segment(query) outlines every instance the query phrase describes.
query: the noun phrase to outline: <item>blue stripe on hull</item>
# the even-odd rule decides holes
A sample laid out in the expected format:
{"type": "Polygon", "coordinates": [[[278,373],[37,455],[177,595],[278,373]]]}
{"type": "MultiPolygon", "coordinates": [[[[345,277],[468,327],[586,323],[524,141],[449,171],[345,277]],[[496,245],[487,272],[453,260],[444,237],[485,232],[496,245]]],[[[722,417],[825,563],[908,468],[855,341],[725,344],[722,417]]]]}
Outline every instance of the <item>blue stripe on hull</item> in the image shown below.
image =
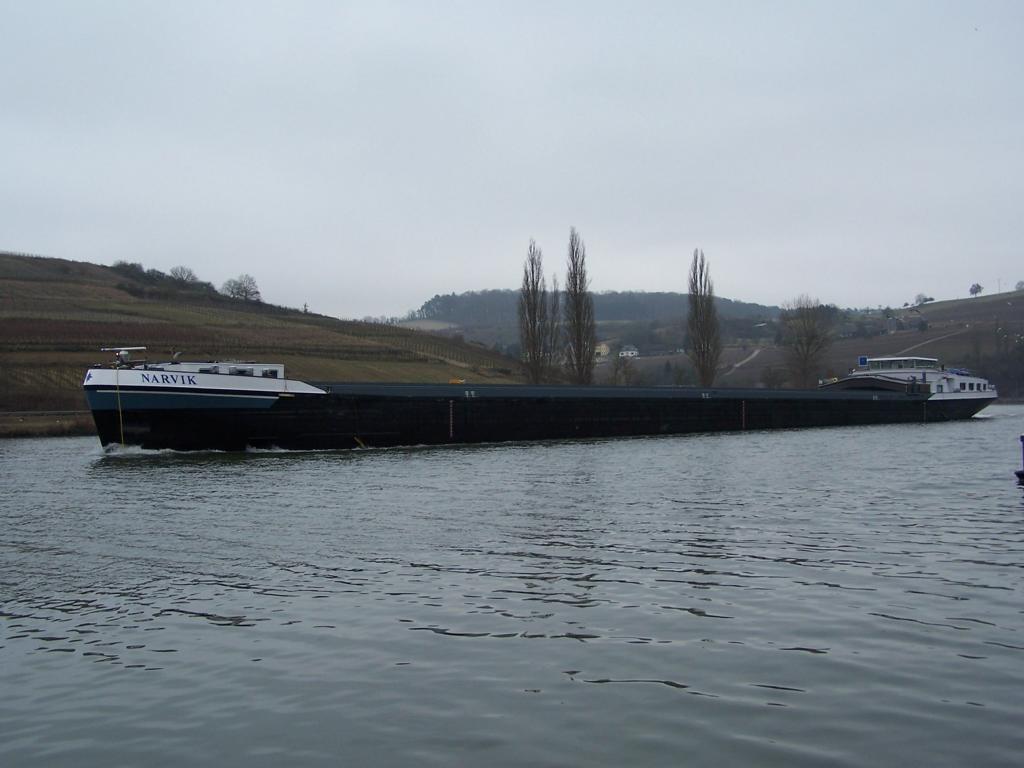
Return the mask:
{"type": "Polygon", "coordinates": [[[122,388],[119,393],[113,389],[87,388],[85,393],[90,410],[157,410],[258,409],[269,408],[275,404],[278,398],[276,394],[227,393],[214,391],[176,390],[131,390],[122,388]]]}

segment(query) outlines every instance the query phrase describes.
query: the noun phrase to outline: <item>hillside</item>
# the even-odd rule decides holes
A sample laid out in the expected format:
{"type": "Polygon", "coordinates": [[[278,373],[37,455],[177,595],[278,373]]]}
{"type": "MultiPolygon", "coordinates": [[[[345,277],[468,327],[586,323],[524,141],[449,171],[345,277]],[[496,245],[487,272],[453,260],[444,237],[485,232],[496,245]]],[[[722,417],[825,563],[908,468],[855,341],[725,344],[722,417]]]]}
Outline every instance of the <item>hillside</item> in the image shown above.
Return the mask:
{"type": "Polygon", "coordinates": [[[392,326],[339,320],[320,315],[222,296],[206,283],[183,283],[153,270],[145,271],[132,264],[110,267],[57,259],[0,253],[0,411],[71,410],[85,408],[80,386],[85,367],[105,359],[100,347],[116,345],[147,346],[149,358],[163,359],[178,351],[193,359],[268,359],[285,364],[290,375],[304,379],[348,381],[406,381],[445,382],[453,378],[500,382],[518,381],[514,361],[478,346],[392,326]]]}
{"type": "MultiPolygon", "coordinates": [[[[518,349],[518,289],[472,291],[459,294],[436,295],[404,319],[403,326],[464,338],[502,349],[514,356],[518,349]]],[[[633,325],[668,324],[674,322],[680,325],[688,310],[688,295],[672,292],[609,291],[593,294],[594,310],[599,338],[619,337],[623,329],[633,325]]],[[[748,326],[756,322],[776,318],[779,314],[779,307],[742,302],[716,296],[715,303],[722,323],[748,326]]]]}
{"type": "MultiPolygon", "coordinates": [[[[968,366],[996,381],[1005,397],[1024,397],[1024,292],[1010,292],[965,299],[935,302],[894,310],[837,310],[836,340],[821,366],[821,378],[845,373],[861,355],[878,356],[910,352],[938,358],[951,365],[968,366]]],[[[598,337],[613,349],[628,344],[639,348],[641,356],[632,367],[635,380],[657,383],[690,383],[694,380],[687,356],[676,351],[684,346],[684,319],[689,298],[684,294],[664,292],[608,292],[593,295],[598,337]]],[[[716,299],[725,346],[720,383],[731,386],[759,386],[767,382],[782,384],[787,378],[785,350],[776,347],[780,307],[716,299]]],[[[447,337],[471,339],[500,348],[513,357],[518,354],[517,291],[490,290],[435,296],[410,315],[404,324],[447,337]]],[[[613,380],[610,364],[598,367],[597,380],[613,380]]]]}
{"type": "MultiPolygon", "coordinates": [[[[888,321],[878,312],[868,317],[848,311],[836,337],[819,370],[821,378],[842,375],[855,364],[859,356],[893,356],[911,354],[937,358],[947,365],[967,367],[995,382],[1003,398],[1024,398],[1024,292],[1009,292],[990,296],[940,302],[895,311],[888,321]],[[888,328],[883,331],[857,335],[849,332],[853,327],[865,324],[873,328],[888,328]]],[[[728,386],[762,386],[767,380],[779,385],[786,381],[786,350],[775,345],[773,332],[769,338],[734,341],[725,346],[719,383],[728,386]]],[[[644,355],[636,360],[635,368],[648,381],[669,383],[689,366],[685,355],[644,355]]]]}

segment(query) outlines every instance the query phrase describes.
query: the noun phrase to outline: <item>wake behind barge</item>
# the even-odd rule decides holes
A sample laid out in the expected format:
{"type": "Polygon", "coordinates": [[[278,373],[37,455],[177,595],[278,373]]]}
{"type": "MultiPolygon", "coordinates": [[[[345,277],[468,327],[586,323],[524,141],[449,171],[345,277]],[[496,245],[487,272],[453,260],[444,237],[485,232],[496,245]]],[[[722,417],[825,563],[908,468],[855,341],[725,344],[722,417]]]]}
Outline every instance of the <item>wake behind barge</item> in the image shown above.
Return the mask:
{"type": "Polygon", "coordinates": [[[323,449],[614,437],[889,423],[925,423],[969,418],[996,399],[996,390],[986,381],[963,371],[945,371],[929,358],[876,358],[900,361],[902,367],[878,373],[855,373],[814,390],[733,389],[660,386],[649,387],[312,383],[286,379],[282,365],[238,362],[130,362],[130,348],[120,348],[114,366],[89,368],[83,385],[102,445],[135,445],[147,449],[242,451],[247,448],[323,449]]]}

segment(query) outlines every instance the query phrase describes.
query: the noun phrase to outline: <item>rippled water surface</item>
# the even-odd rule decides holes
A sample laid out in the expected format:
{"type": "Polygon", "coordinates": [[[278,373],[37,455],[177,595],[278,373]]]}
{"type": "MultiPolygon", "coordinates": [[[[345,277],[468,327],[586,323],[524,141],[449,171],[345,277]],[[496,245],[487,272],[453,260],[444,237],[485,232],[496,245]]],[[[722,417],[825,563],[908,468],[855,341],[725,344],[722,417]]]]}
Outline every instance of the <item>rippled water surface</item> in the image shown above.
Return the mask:
{"type": "Polygon", "coordinates": [[[95,438],[0,441],[0,764],[7,765],[685,765],[1019,765],[1024,748],[1024,500],[1017,484],[1024,406],[996,406],[980,418],[959,424],[810,430],[570,443],[312,453],[102,455],[95,438]]]}

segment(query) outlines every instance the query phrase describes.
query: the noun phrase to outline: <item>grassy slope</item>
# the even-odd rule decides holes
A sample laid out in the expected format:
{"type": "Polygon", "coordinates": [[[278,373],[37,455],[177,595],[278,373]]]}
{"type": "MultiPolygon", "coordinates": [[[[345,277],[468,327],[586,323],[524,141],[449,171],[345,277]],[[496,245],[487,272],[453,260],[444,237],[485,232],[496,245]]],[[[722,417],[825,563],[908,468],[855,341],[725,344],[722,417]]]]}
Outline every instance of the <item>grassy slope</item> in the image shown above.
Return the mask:
{"type": "Polygon", "coordinates": [[[103,266],[63,260],[0,254],[0,410],[12,411],[81,409],[85,406],[80,387],[84,368],[109,357],[99,347],[121,345],[149,347],[149,359],[165,359],[178,349],[186,359],[256,359],[282,362],[292,376],[303,379],[349,381],[406,381],[445,382],[453,378],[499,382],[518,381],[511,360],[478,347],[399,328],[339,320],[293,310],[225,299],[196,291],[168,291],[166,280],[157,291],[152,285],[103,266]]]}

